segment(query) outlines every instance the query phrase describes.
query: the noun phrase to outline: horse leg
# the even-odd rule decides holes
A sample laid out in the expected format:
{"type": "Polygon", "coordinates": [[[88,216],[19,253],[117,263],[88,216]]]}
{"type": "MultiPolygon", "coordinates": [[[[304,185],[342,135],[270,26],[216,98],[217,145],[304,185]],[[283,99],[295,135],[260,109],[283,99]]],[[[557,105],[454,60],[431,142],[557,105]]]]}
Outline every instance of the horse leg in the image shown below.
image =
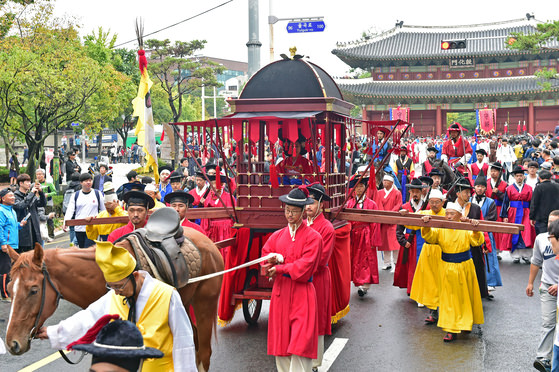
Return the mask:
{"type": "MultiPolygon", "coordinates": [[[[217,312],[219,293],[215,291],[216,285],[211,282],[215,279],[211,279],[199,286],[194,296],[193,301],[194,311],[196,319],[198,345],[197,354],[198,372],[209,370],[212,351],[211,339],[216,326],[217,318],[217,312]]],[[[222,278],[214,278],[220,281],[222,278]]]]}

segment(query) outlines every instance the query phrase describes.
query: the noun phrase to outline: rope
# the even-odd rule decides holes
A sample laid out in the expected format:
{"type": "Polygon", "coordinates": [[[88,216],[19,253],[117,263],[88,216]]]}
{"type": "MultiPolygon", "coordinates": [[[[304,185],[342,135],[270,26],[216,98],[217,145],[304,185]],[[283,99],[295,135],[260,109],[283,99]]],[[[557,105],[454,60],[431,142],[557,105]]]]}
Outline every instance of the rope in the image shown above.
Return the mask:
{"type": "Polygon", "coordinates": [[[243,268],[247,267],[266,261],[270,258],[279,256],[279,253],[271,253],[266,256],[251,261],[229,269],[223,271],[205,275],[203,276],[194,278],[189,280],[188,283],[189,284],[209,279],[243,268]]]}

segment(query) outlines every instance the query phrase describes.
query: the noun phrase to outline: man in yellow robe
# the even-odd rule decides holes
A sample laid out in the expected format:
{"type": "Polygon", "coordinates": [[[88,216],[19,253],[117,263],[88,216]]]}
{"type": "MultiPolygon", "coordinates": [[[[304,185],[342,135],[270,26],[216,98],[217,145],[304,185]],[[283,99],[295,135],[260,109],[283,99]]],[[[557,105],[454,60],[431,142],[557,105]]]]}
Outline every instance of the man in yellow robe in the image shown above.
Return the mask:
{"type": "MultiPolygon", "coordinates": [[[[431,310],[429,316],[424,320],[428,324],[433,324],[437,322],[437,308],[439,305],[440,270],[441,250],[440,246],[436,244],[430,244],[423,239],[420,233],[415,235],[418,238],[417,251],[420,252],[414,276],[410,293],[410,298],[422,305],[426,306],[431,310]],[[421,247],[421,242],[424,242],[421,247]]],[[[430,215],[445,216],[445,211],[443,207],[444,201],[444,197],[440,190],[431,190],[429,197],[429,210],[423,210],[418,213],[425,215],[430,215]]],[[[419,230],[419,227],[405,226],[411,230],[419,230]]],[[[407,214],[406,209],[399,212],[403,215],[407,214]]]]}
{"type": "MultiPolygon", "coordinates": [[[[420,232],[427,243],[439,245],[442,251],[440,269],[439,317],[437,325],[447,333],[444,337],[445,342],[453,341],[461,331],[471,331],[474,324],[484,324],[484,318],[481,297],[476,274],[470,251],[470,246],[481,246],[484,241],[483,233],[479,231],[472,231],[423,227],[420,232]]],[[[447,203],[445,219],[452,221],[461,222],[462,214],[462,207],[456,203],[447,203]]],[[[426,224],[431,220],[431,216],[423,216],[423,220],[426,224]]],[[[479,220],[469,220],[474,227],[479,224],[479,220]]]]}
{"type": "Polygon", "coordinates": [[[136,270],[136,261],[126,249],[114,246],[111,242],[97,242],[95,258],[104,275],[108,292],[85,309],[75,314],[56,325],[40,328],[36,338],[49,339],[52,347],[60,350],[65,348],[71,342],[83,336],[104,314],[116,314],[135,323],[143,336],[145,346],[156,348],[164,353],[163,358],[145,360],[141,372],[197,371],[192,328],[178,292],[172,287],[151,277],[146,271],[136,270]]]}
{"type": "MultiPolygon", "coordinates": [[[[122,209],[118,202],[118,199],[111,182],[106,182],[104,185],[104,202],[105,210],[100,212],[97,216],[86,217],[85,220],[90,221],[95,218],[102,218],[113,217],[128,216],[127,212],[122,209]]],[[[113,231],[127,224],[125,223],[114,223],[112,224],[86,225],[86,231],[87,237],[92,240],[96,240],[107,241],[108,235],[113,231]]]]}

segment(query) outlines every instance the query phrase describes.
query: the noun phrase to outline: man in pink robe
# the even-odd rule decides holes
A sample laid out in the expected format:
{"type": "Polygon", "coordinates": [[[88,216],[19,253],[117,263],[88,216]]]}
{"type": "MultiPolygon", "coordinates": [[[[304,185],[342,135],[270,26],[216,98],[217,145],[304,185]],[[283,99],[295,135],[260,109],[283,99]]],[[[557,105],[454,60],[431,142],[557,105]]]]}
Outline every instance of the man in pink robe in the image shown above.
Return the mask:
{"type": "Polygon", "coordinates": [[[530,223],[529,217],[530,205],[533,190],[530,185],[525,184],[525,170],[519,166],[515,166],[511,173],[514,175],[515,182],[507,187],[505,193],[502,207],[500,215],[504,222],[523,224],[526,228],[519,234],[507,234],[503,235],[503,249],[511,251],[511,255],[514,263],[519,263],[521,257],[526,263],[530,263],[530,259],[532,255],[532,249],[535,239],[535,229],[530,223]]]}
{"type": "Polygon", "coordinates": [[[276,253],[263,266],[267,276],[275,278],[272,290],[268,323],[267,354],[276,356],[276,366],[279,371],[312,371],[312,360],[317,357],[318,337],[318,324],[316,291],[312,281],[319,263],[320,253],[323,249],[322,238],[318,232],[303,223],[303,211],[306,205],[314,203],[313,199],[308,197],[308,190],[304,187],[294,189],[287,195],[280,196],[280,200],[285,204],[285,216],[289,225],[275,232],[267,241],[262,249],[262,255],[266,256],[271,253],[276,253]]]}
{"type": "MultiPolygon", "coordinates": [[[[394,270],[398,255],[399,245],[396,235],[396,224],[380,224],[381,244],[378,248],[379,250],[383,251],[384,259],[384,263],[383,270],[394,270]]],[[[400,211],[402,204],[402,195],[394,185],[394,181],[393,177],[389,175],[385,175],[383,179],[383,186],[384,188],[377,193],[376,202],[379,209],[387,211],[400,211]]]]}
{"type": "Polygon", "coordinates": [[[324,217],[323,211],[324,205],[324,201],[330,201],[330,197],[327,195],[324,187],[318,183],[314,183],[307,187],[310,196],[315,202],[306,206],[306,219],[304,223],[319,233],[323,240],[323,248],[321,252],[318,267],[316,272],[313,276],[313,282],[317,296],[318,324],[318,348],[317,359],[313,360],[313,368],[317,368],[322,365],[324,349],[324,335],[331,335],[331,317],[330,313],[332,298],[330,269],[328,263],[334,249],[335,237],[335,232],[332,223],[324,217]]]}
{"type": "MultiPolygon", "coordinates": [[[[351,258],[352,280],[354,284],[358,289],[358,294],[361,298],[366,294],[371,284],[379,284],[377,252],[377,246],[381,245],[379,224],[375,223],[361,222],[351,222],[351,258]]],[[[360,180],[358,175],[354,175],[349,182],[350,194],[351,196],[345,206],[349,209],[363,209],[378,210],[377,204],[366,196],[366,189],[370,178],[363,178],[360,180]]]]}

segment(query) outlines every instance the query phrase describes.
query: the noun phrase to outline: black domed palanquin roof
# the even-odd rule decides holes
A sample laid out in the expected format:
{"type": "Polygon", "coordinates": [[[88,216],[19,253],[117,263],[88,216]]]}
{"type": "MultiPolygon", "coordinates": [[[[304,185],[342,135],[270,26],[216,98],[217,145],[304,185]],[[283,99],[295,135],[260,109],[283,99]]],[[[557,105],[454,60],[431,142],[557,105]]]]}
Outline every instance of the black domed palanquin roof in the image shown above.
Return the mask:
{"type": "Polygon", "coordinates": [[[260,69],[247,83],[240,96],[241,99],[282,98],[298,98],[329,97],[336,98],[343,100],[342,93],[330,75],[320,67],[310,62],[300,59],[284,59],[269,64],[260,69]]]}

